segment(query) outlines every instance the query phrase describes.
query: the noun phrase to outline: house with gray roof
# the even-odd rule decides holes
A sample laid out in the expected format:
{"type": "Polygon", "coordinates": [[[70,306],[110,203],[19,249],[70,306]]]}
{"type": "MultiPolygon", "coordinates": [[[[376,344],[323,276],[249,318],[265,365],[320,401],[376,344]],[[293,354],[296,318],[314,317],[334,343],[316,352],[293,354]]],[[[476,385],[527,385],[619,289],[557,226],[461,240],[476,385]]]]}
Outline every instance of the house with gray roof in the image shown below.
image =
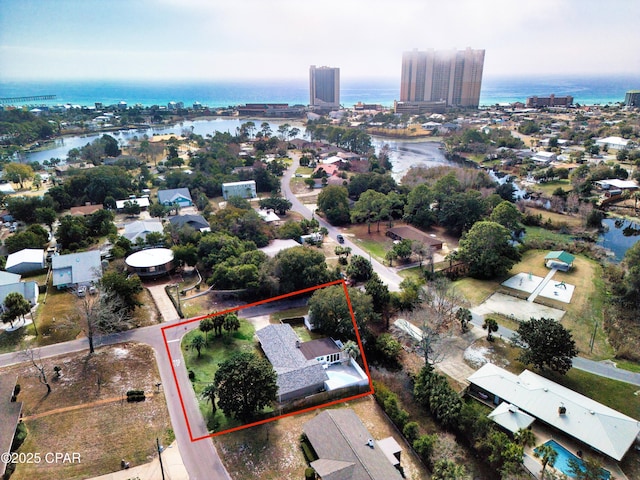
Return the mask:
{"type": "Polygon", "coordinates": [[[319,458],[310,464],[322,480],[399,480],[403,478],[399,471],[401,450],[399,444],[391,437],[379,441],[375,441],[353,409],[343,408],[324,411],[303,425],[303,432],[319,458]]]}
{"type": "Polygon", "coordinates": [[[135,244],[138,239],[146,240],[146,235],[153,232],[160,233],[164,233],[162,222],[156,219],[148,220],[136,221],[129,223],[124,226],[124,231],[123,236],[135,244]]]}
{"type": "Polygon", "coordinates": [[[80,285],[90,285],[99,281],[102,276],[102,267],[100,255],[100,251],[94,249],[93,251],[81,252],[64,255],[54,255],[52,258],[52,285],[58,288],[74,287],[80,285]]]}
{"type": "Polygon", "coordinates": [[[193,205],[193,201],[188,188],[177,188],[175,189],[159,190],[157,194],[159,203],[165,206],[170,206],[177,205],[180,207],[189,207],[193,205]]]}
{"type": "Polygon", "coordinates": [[[325,389],[325,383],[329,378],[322,363],[314,357],[310,358],[306,357],[301,347],[303,344],[289,324],[271,324],[257,331],[256,335],[267,358],[274,368],[278,376],[277,380],[278,390],[278,401],[283,402],[317,393],[325,389]]]}
{"type": "Polygon", "coordinates": [[[210,225],[203,216],[194,214],[190,214],[188,215],[178,215],[174,216],[169,219],[170,223],[178,228],[182,228],[183,226],[187,225],[193,228],[198,231],[204,232],[205,231],[210,231],[210,225]]]}

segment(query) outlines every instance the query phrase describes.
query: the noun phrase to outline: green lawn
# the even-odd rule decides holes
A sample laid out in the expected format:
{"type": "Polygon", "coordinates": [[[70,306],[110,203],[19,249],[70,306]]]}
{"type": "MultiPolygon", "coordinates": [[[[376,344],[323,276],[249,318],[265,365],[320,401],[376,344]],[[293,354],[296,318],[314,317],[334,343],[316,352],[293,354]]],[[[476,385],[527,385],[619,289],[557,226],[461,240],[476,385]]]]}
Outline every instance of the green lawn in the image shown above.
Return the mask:
{"type": "Polygon", "coordinates": [[[299,307],[275,312],[270,315],[270,323],[276,323],[285,318],[302,317],[308,313],[308,306],[299,307]]]}
{"type": "Polygon", "coordinates": [[[556,180],[542,183],[538,183],[532,186],[532,188],[534,191],[543,193],[546,196],[551,196],[555,190],[560,186],[565,192],[573,190],[573,187],[569,179],[565,179],[563,180],[556,180]]]}
{"type": "Polygon", "coordinates": [[[300,167],[297,168],[295,173],[297,174],[306,175],[310,175],[312,174],[314,170],[313,168],[300,166],[300,167]]]}
{"type": "Polygon", "coordinates": [[[526,229],[525,242],[537,240],[538,241],[550,241],[561,244],[564,243],[573,242],[572,236],[567,234],[561,234],[554,231],[548,230],[541,227],[537,227],[527,226],[526,229]]]}
{"type": "Polygon", "coordinates": [[[388,250],[387,245],[374,240],[357,239],[356,243],[357,245],[379,261],[384,263],[385,256],[388,250]]]}
{"type": "Polygon", "coordinates": [[[219,365],[237,352],[257,352],[257,345],[253,340],[255,329],[247,320],[240,319],[241,324],[240,329],[232,334],[224,332],[222,336],[216,338],[211,331],[208,335],[208,345],[202,350],[199,358],[196,350],[189,347],[192,337],[202,333],[197,329],[190,332],[184,337],[181,345],[187,369],[195,374],[195,378],[192,383],[202,413],[210,430],[215,431],[221,431],[241,425],[243,423],[233,418],[227,418],[221,410],[217,411],[214,418],[211,414],[211,403],[201,397],[201,393],[207,385],[213,382],[214,377],[219,365]]]}

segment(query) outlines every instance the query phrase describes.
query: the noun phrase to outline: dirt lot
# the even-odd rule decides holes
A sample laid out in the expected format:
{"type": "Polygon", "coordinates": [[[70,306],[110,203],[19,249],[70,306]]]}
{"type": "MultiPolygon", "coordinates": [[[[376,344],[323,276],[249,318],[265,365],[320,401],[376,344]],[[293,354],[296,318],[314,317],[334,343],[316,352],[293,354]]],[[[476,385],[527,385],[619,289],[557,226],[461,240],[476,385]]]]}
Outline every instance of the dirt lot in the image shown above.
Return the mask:
{"type": "MultiPolygon", "coordinates": [[[[273,480],[303,478],[306,465],[300,445],[300,438],[303,424],[318,414],[321,410],[309,412],[288,417],[267,424],[213,438],[214,442],[223,459],[225,465],[233,478],[258,478],[262,480],[273,480]]],[[[421,463],[408,449],[401,436],[384,414],[371,395],[361,399],[340,404],[336,408],[353,408],[374,438],[379,439],[393,436],[403,448],[402,461],[407,479],[420,480],[428,477],[427,471],[421,463]]]]}
{"type": "Polygon", "coordinates": [[[84,352],[43,360],[52,390],[47,396],[46,387],[34,376],[35,370],[29,362],[3,370],[17,376],[22,389],[17,399],[23,402],[23,416],[29,433],[19,452],[76,452],[80,454],[81,464],[20,464],[11,479],[28,480],[36,478],[40,480],[80,479],[119,470],[122,458],[134,465],[148,462],[154,456],[156,436],[166,443],[172,439],[171,426],[163,393],[154,387],[160,380],[151,348],[140,344],[126,343],[100,349],[90,357],[84,352]],[[143,389],[148,396],[145,402],[128,403],[123,399],[129,389],[143,389]],[[55,378],[53,366],[61,366],[61,377],[55,378]]]}

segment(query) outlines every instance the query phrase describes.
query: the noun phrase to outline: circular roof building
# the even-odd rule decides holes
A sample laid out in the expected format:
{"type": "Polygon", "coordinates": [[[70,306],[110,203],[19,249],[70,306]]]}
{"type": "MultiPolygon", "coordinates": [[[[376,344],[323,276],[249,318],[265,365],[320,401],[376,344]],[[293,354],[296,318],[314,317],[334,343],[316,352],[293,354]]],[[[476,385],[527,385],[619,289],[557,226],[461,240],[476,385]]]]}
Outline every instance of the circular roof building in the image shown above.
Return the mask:
{"type": "Polygon", "coordinates": [[[152,248],[143,250],[132,254],[124,260],[130,272],[135,273],[142,277],[158,276],[169,273],[174,267],[174,255],[172,249],[162,248],[152,248]]]}

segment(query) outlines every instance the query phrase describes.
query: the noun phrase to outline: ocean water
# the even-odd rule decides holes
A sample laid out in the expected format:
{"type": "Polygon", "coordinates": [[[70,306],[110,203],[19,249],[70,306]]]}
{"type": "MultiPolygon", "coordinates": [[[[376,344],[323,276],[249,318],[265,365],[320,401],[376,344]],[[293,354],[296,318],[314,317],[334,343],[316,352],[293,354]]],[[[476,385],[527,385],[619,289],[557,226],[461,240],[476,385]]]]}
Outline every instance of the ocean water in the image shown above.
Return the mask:
{"type": "MultiPolygon", "coordinates": [[[[197,102],[210,107],[222,107],[254,102],[265,102],[297,104],[305,105],[309,103],[308,91],[309,87],[306,79],[240,81],[236,82],[226,81],[76,81],[12,81],[0,79],[0,98],[45,95],[57,95],[55,100],[43,102],[33,102],[33,104],[51,105],[62,104],[93,105],[96,101],[108,105],[126,101],[129,105],[140,104],[144,106],[165,105],[170,101],[183,102],[187,107],[197,102]]],[[[585,77],[569,76],[539,77],[496,77],[484,76],[480,102],[483,106],[524,101],[530,96],[546,96],[553,93],[557,96],[572,95],[575,103],[592,105],[623,102],[627,90],[640,89],[640,75],[621,77],[585,77]]],[[[390,107],[399,97],[400,79],[341,79],[341,103],[348,107],[358,102],[381,104],[390,107]]]]}

